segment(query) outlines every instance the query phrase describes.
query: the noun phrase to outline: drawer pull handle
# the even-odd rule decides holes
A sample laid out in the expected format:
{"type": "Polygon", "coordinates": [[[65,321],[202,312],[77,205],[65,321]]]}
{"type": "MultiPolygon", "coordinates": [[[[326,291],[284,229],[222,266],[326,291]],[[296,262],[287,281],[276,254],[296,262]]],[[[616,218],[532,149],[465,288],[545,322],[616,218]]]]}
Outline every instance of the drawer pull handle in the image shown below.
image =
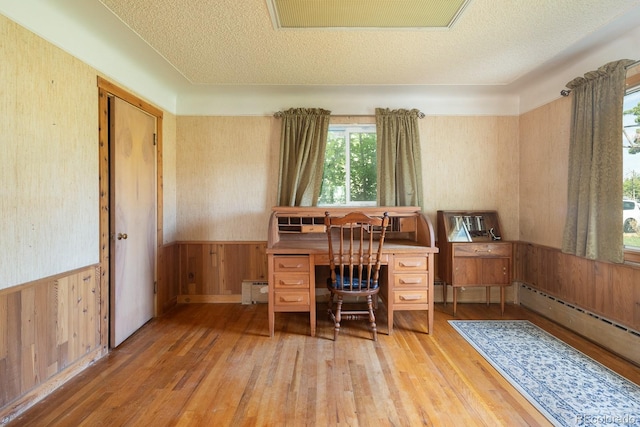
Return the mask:
{"type": "Polygon", "coordinates": [[[417,261],[409,262],[411,261],[400,261],[399,264],[400,266],[405,267],[419,267],[423,264],[421,262],[417,261]]]}
{"type": "Polygon", "coordinates": [[[420,284],[422,283],[422,279],[420,278],[404,278],[400,279],[400,281],[401,284],[420,284]]]}
{"type": "Polygon", "coordinates": [[[297,264],[293,264],[279,263],[279,267],[282,268],[294,269],[298,269],[302,268],[302,264],[298,263],[297,264]]]}
{"type": "Polygon", "coordinates": [[[296,296],[298,297],[280,297],[280,301],[283,302],[302,302],[303,300],[304,299],[300,296],[296,296]]]}
{"type": "Polygon", "coordinates": [[[401,295],[400,298],[401,300],[406,301],[413,301],[422,299],[422,296],[420,295],[401,295]]]}
{"type": "Polygon", "coordinates": [[[475,249],[475,250],[476,253],[481,252],[485,252],[490,253],[493,251],[490,249],[485,250],[475,249]]]}
{"type": "Polygon", "coordinates": [[[280,284],[285,286],[289,286],[302,285],[304,281],[300,280],[280,280],[280,284]]]}

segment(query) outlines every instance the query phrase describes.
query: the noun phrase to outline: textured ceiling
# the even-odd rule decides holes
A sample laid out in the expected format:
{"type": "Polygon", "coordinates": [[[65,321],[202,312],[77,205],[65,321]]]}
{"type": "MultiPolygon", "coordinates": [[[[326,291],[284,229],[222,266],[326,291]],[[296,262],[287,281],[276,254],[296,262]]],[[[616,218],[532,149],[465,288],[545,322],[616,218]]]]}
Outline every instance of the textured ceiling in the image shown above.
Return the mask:
{"type": "Polygon", "coordinates": [[[573,46],[640,3],[636,0],[471,0],[450,29],[275,29],[265,0],[99,0],[192,83],[199,85],[504,85],[532,72],[546,62],[555,60],[573,46]]]}

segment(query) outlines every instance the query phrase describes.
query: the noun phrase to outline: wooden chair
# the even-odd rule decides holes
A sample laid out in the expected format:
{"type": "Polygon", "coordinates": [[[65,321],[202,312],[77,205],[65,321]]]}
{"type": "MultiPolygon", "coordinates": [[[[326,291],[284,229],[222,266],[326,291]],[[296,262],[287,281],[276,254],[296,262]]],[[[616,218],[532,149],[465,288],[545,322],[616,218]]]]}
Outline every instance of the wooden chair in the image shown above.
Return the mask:
{"type": "Polygon", "coordinates": [[[373,334],[373,340],[377,342],[377,329],[375,321],[374,305],[377,306],[377,295],[379,291],[379,277],[381,254],[389,218],[386,212],[382,218],[370,217],[361,212],[353,212],[341,217],[331,217],[327,211],[324,218],[328,240],[329,256],[331,275],[327,282],[327,287],[330,292],[328,308],[329,317],[334,323],[334,341],[338,336],[342,319],[353,320],[368,318],[373,334]],[[343,298],[348,295],[358,297],[366,297],[366,307],[343,310],[343,298]],[[335,314],[333,310],[333,302],[337,303],[335,314]]]}

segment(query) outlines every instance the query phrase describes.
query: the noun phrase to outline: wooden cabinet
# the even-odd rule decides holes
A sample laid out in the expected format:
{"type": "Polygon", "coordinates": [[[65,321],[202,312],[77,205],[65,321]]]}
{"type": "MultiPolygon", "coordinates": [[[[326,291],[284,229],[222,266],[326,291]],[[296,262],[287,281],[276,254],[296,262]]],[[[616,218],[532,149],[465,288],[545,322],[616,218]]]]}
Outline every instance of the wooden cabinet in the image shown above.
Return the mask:
{"type": "Polygon", "coordinates": [[[386,299],[388,318],[388,328],[392,331],[394,314],[396,311],[423,310],[428,312],[428,327],[431,334],[433,325],[433,271],[433,257],[429,254],[413,254],[395,253],[390,256],[388,276],[388,280],[392,282],[387,290],[388,295],[386,299]]]}
{"type": "Polygon", "coordinates": [[[470,243],[452,243],[452,249],[453,253],[452,262],[453,269],[451,282],[461,286],[486,285],[510,285],[510,269],[512,254],[512,245],[508,242],[501,242],[499,243],[482,244],[470,243]]]}
{"type": "Polygon", "coordinates": [[[272,320],[275,312],[309,312],[310,318],[311,336],[315,336],[316,323],[315,296],[315,276],[314,271],[311,267],[311,255],[292,255],[283,254],[269,256],[269,277],[272,278],[273,288],[269,293],[269,316],[272,320]]]}
{"type": "Polygon", "coordinates": [[[443,290],[443,297],[445,304],[447,300],[447,284],[453,288],[453,313],[456,314],[457,298],[457,288],[478,286],[486,288],[487,305],[490,300],[490,286],[500,286],[500,292],[501,312],[504,312],[504,301],[505,287],[511,285],[512,277],[513,247],[511,242],[503,241],[497,212],[493,211],[438,211],[437,218],[439,257],[439,272],[444,283],[443,290]]]}
{"type": "Polygon", "coordinates": [[[428,261],[427,257],[414,257],[398,255],[394,257],[392,277],[394,281],[393,292],[393,299],[395,305],[406,306],[428,303],[429,299],[428,268],[428,261]]]}
{"type": "Polygon", "coordinates": [[[274,304],[276,311],[306,311],[309,309],[311,288],[310,289],[311,278],[310,280],[309,256],[273,256],[274,268],[274,304]]]}

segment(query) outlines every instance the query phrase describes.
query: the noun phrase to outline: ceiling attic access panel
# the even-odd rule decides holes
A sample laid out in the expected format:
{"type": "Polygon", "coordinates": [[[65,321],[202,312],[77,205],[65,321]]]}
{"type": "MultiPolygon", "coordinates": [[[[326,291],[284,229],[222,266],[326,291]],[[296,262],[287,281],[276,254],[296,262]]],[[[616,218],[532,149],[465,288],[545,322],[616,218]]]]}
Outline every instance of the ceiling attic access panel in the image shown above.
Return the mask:
{"type": "Polygon", "coordinates": [[[393,29],[402,28],[447,29],[451,27],[471,0],[433,0],[429,1],[419,0],[269,0],[267,2],[275,29],[329,28],[388,28],[393,29]]]}

